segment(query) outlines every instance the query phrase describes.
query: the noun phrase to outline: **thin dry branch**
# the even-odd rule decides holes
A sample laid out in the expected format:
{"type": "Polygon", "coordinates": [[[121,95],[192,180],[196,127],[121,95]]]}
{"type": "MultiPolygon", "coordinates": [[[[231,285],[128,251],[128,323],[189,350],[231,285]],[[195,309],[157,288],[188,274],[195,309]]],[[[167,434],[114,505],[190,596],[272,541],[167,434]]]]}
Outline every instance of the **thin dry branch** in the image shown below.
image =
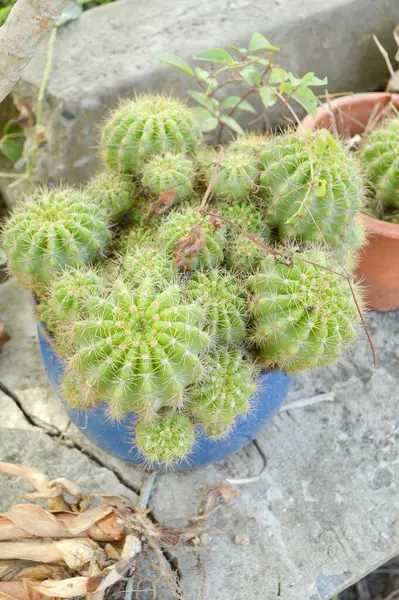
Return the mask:
{"type": "Polygon", "coordinates": [[[18,0],[9,15],[6,22],[0,29],[0,102],[8,95],[21,76],[23,70],[35,54],[40,44],[54,27],[67,3],[67,0],[18,0]]]}

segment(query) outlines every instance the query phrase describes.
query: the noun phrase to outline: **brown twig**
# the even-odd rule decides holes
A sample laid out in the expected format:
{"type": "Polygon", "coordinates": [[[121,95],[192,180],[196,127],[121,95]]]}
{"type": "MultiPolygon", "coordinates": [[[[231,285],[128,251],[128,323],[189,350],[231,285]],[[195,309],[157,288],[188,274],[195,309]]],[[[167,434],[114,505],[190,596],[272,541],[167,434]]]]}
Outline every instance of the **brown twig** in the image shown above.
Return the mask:
{"type": "Polygon", "coordinates": [[[208,199],[210,195],[220,167],[222,160],[224,152],[223,145],[219,151],[215,164],[215,168],[210,181],[206,190],[200,206],[200,213],[204,210],[208,199]]]}

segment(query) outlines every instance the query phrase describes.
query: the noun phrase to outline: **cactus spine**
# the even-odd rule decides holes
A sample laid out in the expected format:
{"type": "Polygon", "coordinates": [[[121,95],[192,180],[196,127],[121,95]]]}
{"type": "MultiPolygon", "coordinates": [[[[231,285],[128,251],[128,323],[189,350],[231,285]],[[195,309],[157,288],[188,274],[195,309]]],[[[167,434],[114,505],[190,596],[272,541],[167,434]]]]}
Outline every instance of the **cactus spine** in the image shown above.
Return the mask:
{"type": "Polygon", "coordinates": [[[207,366],[203,378],[190,388],[188,392],[187,408],[193,416],[206,426],[212,425],[227,426],[232,425],[237,415],[247,413],[251,407],[250,400],[257,390],[256,379],[257,372],[254,365],[245,359],[239,350],[236,349],[222,354],[211,353],[207,358],[207,366]]]}
{"type": "Polygon", "coordinates": [[[399,208],[399,118],[395,118],[387,121],[383,126],[378,128],[373,131],[364,139],[360,154],[362,160],[365,167],[366,175],[373,189],[375,196],[375,201],[380,207],[399,208]]]}
{"type": "Polygon", "coordinates": [[[174,152],[193,153],[201,140],[201,133],[189,109],[182,101],[162,95],[146,94],[125,102],[117,109],[111,115],[103,130],[102,145],[105,162],[112,168],[122,173],[138,173],[144,162],[154,154],[166,152],[174,152]]]}
{"type": "Polygon", "coordinates": [[[4,247],[7,253],[10,269],[24,286],[38,292],[44,285],[48,285],[65,266],[75,267],[94,260],[100,252],[106,249],[110,241],[111,235],[106,212],[90,201],[82,194],[72,189],[61,188],[48,191],[44,190],[39,197],[20,204],[11,216],[4,232],[4,247]]]}
{"type": "MultiPolygon", "coordinates": [[[[260,357],[264,365],[277,365],[288,373],[326,365],[335,360],[348,345],[356,339],[359,316],[348,282],[337,275],[316,265],[304,261],[311,261],[322,266],[330,267],[331,263],[322,251],[304,251],[293,255],[297,260],[285,260],[268,255],[262,263],[259,273],[249,278],[248,286],[253,295],[250,307],[253,319],[253,339],[257,343],[260,357]]],[[[358,296],[359,305],[361,301],[356,285],[352,284],[358,296]]]]}
{"type": "Polygon", "coordinates": [[[186,255],[190,267],[194,269],[200,268],[214,267],[223,262],[224,256],[223,252],[226,242],[226,229],[223,225],[215,224],[207,217],[200,214],[197,208],[186,207],[166,216],[165,220],[161,223],[159,231],[161,244],[165,244],[166,248],[170,255],[176,256],[176,252],[179,244],[186,241],[190,247],[193,246],[192,251],[188,247],[186,255]],[[192,233],[194,228],[196,239],[192,241],[187,239],[192,233]]]}
{"type": "Polygon", "coordinates": [[[133,291],[117,280],[111,293],[105,296],[92,298],[89,304],[89,318],[76,322],[72,333],[79,349],[71,362],[71,368],[79,377],[85,377],[98,395],[108,402],[110,415],[117,419],[125,412],[137,412],[147,423],[155,420],[157,413],[163,406],[180,407],[184,400],[184,388],[198,379],[202,372],[200,355],[209,343],[209,336],[201,329],[204,318],[203,312],[198,305],[186,305],[181,302],[181,292],[178,285],[168,287],[161,292],[147,281],[133,291]]]}
{"type": "Polygon", "coordinates": [[[155,155],[143,166],[142,173],[142,185],[148,188],[149,192],[152,197],[157,198],[163,193],[168,192],[174,192],[174,201],[180,201],[187,198],[192,194],[194,181],[194,170],[193,161],[181,154],[175,154],[168,152],[164,154],[155,155]]]}
{"type": "Polygon", "coordinates": [[[194,425],[190,419],[186,416],[176,412],[163,414],[158,422],[150,425],[140,420],[136,423],[136,432],[135,441],[137,446],[146,459],[151,464],[157,464],[170,465],[179,460],[183,460],[187,458],[195,443],[195,430],[194,425]]]}
{"type": "Polygon", "coordinates": [[[90,180],[85,189],[85,193],[91,202],[98,204],[107,214],[111,220],[118,221],[128,212],[133,208],[137,196],[136,188],[131,178],[110,171],[106,171],[94,177],[90,180]]]}
{"type": "Polygon", "coordinates": [[[204,310],[207,316],[207,322],[211,336],[216,342],[237,344],[243,341],[246,333],[245,310],[245,302],[244,297],[233,277],[229,275],[220,275],[218,271],[212,270],[207,273],[195,272],[187,284],[188,296],[191,302],[197,302],[204,310]]]}
{"type": "Polygon", "coordinates": [[[265,197],[271,223],[278,228],[280,236],[321,243],[336,247],[342,245],[342,235],[352,227],[362,205],[362,182],[355,159],[325,130],[303,133],[290,133],[276,137],[274,144],[261,155],[260,191],[265,197]]]}
{"type": "Polygon", "coordinates": [[[222,156],[220,164],[218,164],[218,154],[214,152],[205,153],[202,159],[205,178],[208,185],[213,178],[212,192],[216,198],[227,199],[238,201],[248,198],[249,193],[254,189],[258,174],[256,162],[253,158],[252,154],[238,149],[233,152],[226,151],[222,156]]]}

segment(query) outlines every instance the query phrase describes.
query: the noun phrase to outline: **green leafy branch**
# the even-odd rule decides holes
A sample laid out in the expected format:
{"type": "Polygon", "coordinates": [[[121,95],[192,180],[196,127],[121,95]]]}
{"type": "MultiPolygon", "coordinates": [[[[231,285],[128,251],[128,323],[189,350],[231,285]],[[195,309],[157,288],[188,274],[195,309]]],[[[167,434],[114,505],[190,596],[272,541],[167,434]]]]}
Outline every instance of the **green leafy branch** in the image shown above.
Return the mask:
{"type": "Polygon", "coordinates": [[[189,90],[189,95],[200,105],[193,110],[203,132],[211,132],[218,128],[218,143],[220,143],[225,126],[241,136],[244,132],[234,115],[238,109],[256,115],[256,109],[247,99],[255,93],[260,97],[264,108],[258,120],[263,119],[266,111],[280,101],[286,106],[293,100],[300,104],[310,115],[315,116],[318,104],[317,98],[310,88],[316,86],[325,86],[328,78],[320,79],[310,72],[301,77],[283,69],[273,62],[275,52],[279,51],[278,47],[271,44],[267,38],[256,31],[251,37],[247,48],[240,48],[234,45],[229,46],[230,52],[220,48],[207,49],[194,56],[196,60],[208,63],[205,69],[200,66],[191,67],[188,62],[178,56],[166,54],[160,56],[159,60],[183,72],[194,80],[200,90],[189,90]],[[222,100],[217,97],[224,86],[233,84],[246,87],[241,95],[228,96],[222,100]]]}

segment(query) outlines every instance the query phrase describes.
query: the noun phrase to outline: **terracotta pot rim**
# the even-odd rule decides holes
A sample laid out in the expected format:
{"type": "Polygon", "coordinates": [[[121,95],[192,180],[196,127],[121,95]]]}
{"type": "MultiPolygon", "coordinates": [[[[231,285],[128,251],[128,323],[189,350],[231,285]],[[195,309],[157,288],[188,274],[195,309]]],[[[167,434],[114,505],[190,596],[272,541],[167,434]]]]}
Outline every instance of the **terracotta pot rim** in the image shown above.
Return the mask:
{"type": "Polygon", "coordinates": [[[392,98],[397,102],[399,107],[399,93],[381,92],[363,92],[361,93],[355,93],[335,98],[327,103],[323,103],[317,110],[315,118],[308,115],[300,122],[300,127],[305,130],[310,130],[314,129],[314,125],[317,120],[328,114],[331,108],[339,107],[341,106],[350,104],[355,105],[363,103],[365,101],[376,101],[386,99],[387,101],[392,98]]]}
{"type": "Polygon", "coordinates": [[[375,235],[379,235],[390,238],[399,240],[399,224],[387,222],[370,216],[362,213],[362,218],[367,229],[370,233],[375,235]]]}

